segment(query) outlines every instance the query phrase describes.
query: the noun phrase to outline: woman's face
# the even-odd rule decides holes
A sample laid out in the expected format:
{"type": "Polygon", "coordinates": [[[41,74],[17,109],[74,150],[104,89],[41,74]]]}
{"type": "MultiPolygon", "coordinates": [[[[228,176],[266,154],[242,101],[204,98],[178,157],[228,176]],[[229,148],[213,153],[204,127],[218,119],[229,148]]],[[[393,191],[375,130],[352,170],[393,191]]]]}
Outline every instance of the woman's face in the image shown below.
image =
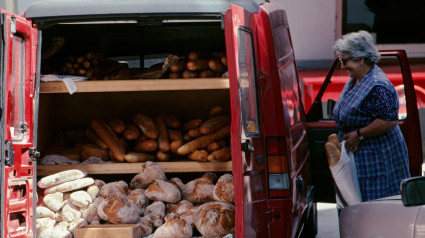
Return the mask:
{"type": "Polygon", "coordinates": [[[363,72],[361,68],[361,60],[359,61],[355,61],[347,54],[342,54],[340,55],[341,67],[343,69],[347,69],[349,76],[359,80],[363,77],[362,72],[363,72]]]}

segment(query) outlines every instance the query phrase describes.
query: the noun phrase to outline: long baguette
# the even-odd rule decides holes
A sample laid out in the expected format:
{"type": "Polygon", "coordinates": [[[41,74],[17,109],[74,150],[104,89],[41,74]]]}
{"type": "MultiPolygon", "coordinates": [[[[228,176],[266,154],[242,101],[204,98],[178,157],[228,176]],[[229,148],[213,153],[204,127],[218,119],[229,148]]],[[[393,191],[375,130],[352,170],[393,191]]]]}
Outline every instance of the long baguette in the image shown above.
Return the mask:
{"type": "Polygon", "coordinates": [[[92,119],[91,122],[91,127],[96,133],[108,146],[114,158],[119,161],[124,161],[125,153],[125,149],[122,143],[118,137],[107,124],[107,123],[102,120],[96,119],[92,119]]]}
{"type": "Polygon", "coordinates": [[[163,116],[159,115],[155,117],[155,119],[158,130],[159,135],[158,136],[158,149],[164,152],[168,152],[170,150],[170,146],[168,134],[166,125],[164,121],[163,116]]]}
{"type": "Polygon", "coordinates": [[[62,193],[79,189],[94,184],[94,179],[89,177],[84,177],[86,178],[81,178],[76,180],[70,181],[53,186],[49,187],[44,190],[44,194],[51,194],[57,192],[62,192],[62,193]]]}
{"type": "Polygon", "coordinates": [[[182,146],[177,150],[178,154],[183,155],[185,155],[195,151],[195,150],[207,147],[208,145],[214,141],[220,140],[230,136],[230,125],[228,125],[213,133],[198,138],[187,143],[182,146]]]}
{"type": "Polygon", "coordinates": [[[230,123],[230,117],[225,115],[221,115],[221,116],[214,117],[209,119],[202,124],[199,129],[199,131],[203,134],[209,134],[217,130],[230,123]]]}
{"type": "Polygon", "coordinates": [[[86,170],[82,169],[71,169],[73,170],[68,170],[57,173],[44,177],[38,181],[38,186],[41,188],[45,188],[60,184],[66,182],[82,178],[86,176],[88,174],[86,170]]]}

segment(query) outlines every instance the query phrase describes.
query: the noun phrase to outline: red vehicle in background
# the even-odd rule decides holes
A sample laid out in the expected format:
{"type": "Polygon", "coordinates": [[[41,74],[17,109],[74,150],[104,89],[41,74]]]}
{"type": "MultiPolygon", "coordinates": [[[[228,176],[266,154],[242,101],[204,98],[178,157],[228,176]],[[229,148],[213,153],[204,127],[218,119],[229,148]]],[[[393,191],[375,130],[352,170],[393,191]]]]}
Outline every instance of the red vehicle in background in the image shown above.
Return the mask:
{"type": "MultiPolygon", "coordinates": [[[[269,2],[212,0],[200,1],[180,1],[166,0],[151,2],[132,0],[118,2],[114,0],[76,1],[49,0],[36,2],[27,9],[24,16],[1,11],[3,21],[1,35],[1,143],[1,237],[32,237],[36,232],[35,208],[37,203],[37,180],[46,175],[37,164],[38,153],[44,154],[47,146],[54,138],[51,132],[86,123],[87,119],[83,115],[112,117],[115,111],[129,118],[134,111],[125,111],[132,105],[142,105],[155,115],[162,107],[171,110],[179,117],[198,116],[212,106],[218,104],[227,110],[231,116],[230,146],[232,163],[218,162],[209,171],[233,174],[235,209],[235,237],[314,237],[317,232],[317,213],[316,202],[335,199],[324,147],[328,136],[336,130],[334,122],[326,115],[325,98],[320,98],[327,86],[332,86],[328,77],[307,114],[302,101],[302,93],[286,13],[275,4],[269,2]],[[160,60],[172,51],[200,51],[226,52],[228,62],[228,77],[208,79],[156,79],[77,82],[78,90],[74,95],[68,95],[63,85],[40,81],[41,70],[45,63],[42,59],[44,49],[50,48],[51,38],[59,35],[67,40],[62,50],[72,52],[78,49],[88,51],[99,45],[105,56],[129,63],[139,62],[137,67],[142,67],[153,59],[160,60]],[[155,105],[146,105],[146,100],[155,105]]],[[[419,124],[414,89],[406,56],[400,51],[393,53],[402,64],[404,88],[406,92],[406,117],[400,122],[409,146],[412,175],[421,173],[422,150],[414,148],[421,135],[410,130],[419,124]]],[[[115,163],[116,174],[101,168],[106,165],[98,164],[96,170],[87,170],[93,176],[102,176],[113,181],[133,172],[140,164],[115,163]]],[[[198,172],[190,169],[204,166],[203,162],[188,162],[185,171],[173,171],[192,178],[198,172]]],[[[59,167],[62,168],[90,168],[82,165],[59,167]]],[[[52,164],[48,171],[61,171],[52,164]]],[[[330,73],[338,66],[336,61],[330,73]]]]}

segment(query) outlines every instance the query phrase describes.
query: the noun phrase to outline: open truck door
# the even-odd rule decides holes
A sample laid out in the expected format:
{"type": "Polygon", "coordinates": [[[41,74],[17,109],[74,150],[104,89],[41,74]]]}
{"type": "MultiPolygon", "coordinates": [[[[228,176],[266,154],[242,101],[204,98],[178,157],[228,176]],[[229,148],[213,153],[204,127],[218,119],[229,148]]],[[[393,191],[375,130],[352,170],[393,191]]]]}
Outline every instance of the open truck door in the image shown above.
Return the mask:
{"type": "MultiPolygon", "coordinates": [[[[339,67],[339,60],[336,58],[333,63],[320,90],[317,95],[307,115],[308,133],[312,164],[313,183],[317,190],[317,200],[324,202],[334,202],[335,198],[333,182],[324,150],[324,145],[327,141],[327,137],[332,133],[338,132],[332,114],[334,102],[339,98],[339,93],[328,93],[336,90],[326,90],[332,88],[332,83],[344,83],[348,81],[349,77],[345,72],[341,74],[339,67]]],[[[422,165],[423,159],[419,117],[416,96],[410,68],[405,50],[396,50],[392,51],[380,51],[381,59],[376,65],[388,64],[397,66],[398,74],[402,74],[404,88],[397,87],[397,92],[399,96],[400,107],[399,112],[399,125],[402,131],[407,144],[409,157],[409,164],[411,176],[418,176],[422,175],[422,165]]],[[[393,72],[385,72],[389,78],[393,72]]]]}
{"type": "Polygon", "coordinates": [[[0,63],[1,71],[1,135],[1,159],[1,218],[2,228],[0,229],[1,237],[33,237],[33,219],[34,215],[33,206],[33,184],[34,172],[32,155],[34,146],[33,142],[34,134],[34,101],[35,59],[37,32],[25,18],[1,10],[1,59],[0,63]]]}
{"type": "Polygon", "coordinates": [[[256,39],[256,30],[254,14],[238,6],[232,5],[230,10],[225,14],[224,19],[226,27],[225,32],[229,72],[230,88],[230,96],[232,123],[231,125],[232,165],[234,178],[235,184],[243,184],[243,187],[239,186],[235,186],[235,206],[241,209],[236,209],[235,218],[235,227],[236,237],[263,237],[268,233],[266,219],[266,200],[267,196],[266,191],[267,184],[266,184],[263,146],[264,141],[261,134],[258,95],[257,89],[258,75],[258,59],[256,39]]]}

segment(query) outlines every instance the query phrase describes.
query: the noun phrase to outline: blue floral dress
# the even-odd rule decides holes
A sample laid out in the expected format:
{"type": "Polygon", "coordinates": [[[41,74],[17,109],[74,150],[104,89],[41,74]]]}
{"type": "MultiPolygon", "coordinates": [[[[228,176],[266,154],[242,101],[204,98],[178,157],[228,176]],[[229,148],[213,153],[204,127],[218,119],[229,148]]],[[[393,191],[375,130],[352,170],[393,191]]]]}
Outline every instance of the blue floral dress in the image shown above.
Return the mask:
{"type": "MultiPolygon", "coordinates": [[[[405,178],[410,177],[408,161],[408,156],[407,147],[401,131],[398,124],[387,132],[378,136],[366,139],[360,142],[358,149],[354,154],[358,178],[363,201],[366,201],[399,194],[400,192],[400,182],[405,178]]],[[[335,120],[338,130],[338,136],[340,140],[347,133],[365,127],[377,118],[388,121],[393,121],[398,120],[398,111],[399,107],[397,94],[393,86],[379,67],[375,65],[363,79],[354,87],[355,79],[350,78],[344,87],[333,111],[335,120]]]]}

